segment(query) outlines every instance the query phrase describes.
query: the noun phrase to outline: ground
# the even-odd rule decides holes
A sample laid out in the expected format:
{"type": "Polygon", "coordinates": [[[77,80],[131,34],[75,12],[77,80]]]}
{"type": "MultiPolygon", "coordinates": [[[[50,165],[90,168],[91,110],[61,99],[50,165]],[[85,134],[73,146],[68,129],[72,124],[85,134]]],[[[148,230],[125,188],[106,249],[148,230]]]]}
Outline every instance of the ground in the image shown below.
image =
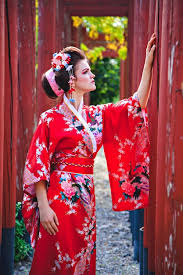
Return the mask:
{"type": "MultiPolygon", "coordinates": [[[[97,226],[97,256],[96,275],[135,275],[139,274],[139,264],[133,260],[133,253],[132,238],[130,230],[129,215],[128,211],[120,212],[116,212],[112,211],[112,207],[109,183],[108,179],[107,168],[105,159],[103,149],[101,149],[96,158],[94,170],[94,177],[96,196],[96,204],[97,226]]],[[[29,272],[31,264],[31,256],[27,261],[21,262],[16,265],[14,275],[27,275],[29,272]]]]}

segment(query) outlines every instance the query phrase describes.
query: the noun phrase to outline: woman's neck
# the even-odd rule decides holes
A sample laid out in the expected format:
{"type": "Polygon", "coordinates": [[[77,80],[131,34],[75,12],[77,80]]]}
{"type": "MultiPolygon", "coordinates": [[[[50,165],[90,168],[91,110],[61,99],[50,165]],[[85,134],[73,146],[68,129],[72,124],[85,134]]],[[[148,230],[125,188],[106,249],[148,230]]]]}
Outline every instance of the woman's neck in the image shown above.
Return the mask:
{"type": "MultiPolygon", "coordinates": [[[[74,109],[78,110],[83,96],[83,93],[79,93],[75,91],[76,92],[72,92],[72,99],[75,101],[73,102],[69,102],[76,108],[74,109]]],[[[66,95],[69,100],[71,97],[70,93],[67,92],[66,95]]]]}

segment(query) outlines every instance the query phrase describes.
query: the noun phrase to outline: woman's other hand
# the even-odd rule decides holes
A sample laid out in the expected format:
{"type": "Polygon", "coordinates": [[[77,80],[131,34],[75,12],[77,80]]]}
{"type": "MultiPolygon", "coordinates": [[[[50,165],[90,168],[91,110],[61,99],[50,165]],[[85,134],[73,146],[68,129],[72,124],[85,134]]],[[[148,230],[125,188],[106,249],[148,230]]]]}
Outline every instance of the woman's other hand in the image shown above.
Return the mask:
{"type": "Polygon", "coordinates": [[[140,104],[142,109],[143,109],[146,107],[148,100],[150,92],[152,80],[152,70],[154,58],[155,46],[156,39],[156,35],[153,33],[147,45],[146,51],[146,55],[145,62],[143,70],[141,79],[140,84],[137,91],[139,99],[140,104]]]}
{"type": "Polygon", "coordinates": [[[40,221],[45,230],[51,235],[55,235],[58,231],[58,227],[57,227],[59,224],[58,219],[55,213],[49,205],[42,207],[39,208],[40,214],[40,221]]]}
{"type": "Polygon", "coordinates": [[[153,33],[147,45],[146,50],[145,66],[151,69],[153,64],[154,58],[154,54],[156,47],[155,42],[156,44],[156,37],[155,33],[153,33]]]}

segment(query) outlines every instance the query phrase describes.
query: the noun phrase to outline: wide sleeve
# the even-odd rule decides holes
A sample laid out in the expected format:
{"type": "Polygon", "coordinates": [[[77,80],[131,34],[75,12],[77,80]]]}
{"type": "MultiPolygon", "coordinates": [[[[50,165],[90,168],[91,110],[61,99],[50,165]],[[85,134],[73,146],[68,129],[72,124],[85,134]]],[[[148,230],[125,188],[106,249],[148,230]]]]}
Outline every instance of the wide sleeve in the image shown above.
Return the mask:
{"type": "Polygon", "coordinates": [[[149,191],[149,146],[148,129],[147,112],[145,109],[141,109],[137,93],[135,93],[132,97],[122,100],[115,104],[108,104],[103,107],[103,144],[108,168],[112,199],[112,207],[114,211],[131,210],[147,207],[148,203],[149,191]]]}
{"type": "Polygon", "coordinates": [[[32,246],[35,247],[35,243],[38,236],[39,228],[39,213],[35,190],[35,184],[41,180],[45,180],[48,187],[50,175],[50,162],[51,154],[49,146],[49,129],[46,121],[41,116],[36,130],[33,136],[27,156],[25,164],[23,179],[23,189],[24,195],[22,205],[22,213],[27,231],[30,233],[31,241],[32,246]]]}

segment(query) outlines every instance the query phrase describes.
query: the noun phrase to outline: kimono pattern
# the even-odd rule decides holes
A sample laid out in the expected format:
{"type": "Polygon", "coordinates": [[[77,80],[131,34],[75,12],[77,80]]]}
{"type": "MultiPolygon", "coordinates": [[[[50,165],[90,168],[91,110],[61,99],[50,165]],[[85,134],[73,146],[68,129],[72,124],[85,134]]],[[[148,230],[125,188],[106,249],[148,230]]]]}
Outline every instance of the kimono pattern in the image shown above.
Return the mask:
{"type": "Polygon", "coordinates": [[[136,92],[132,97],[122,100],[115,104],[112,103],[94,106],[84,106],[82,101],[77,112],[65,95],[62,101],[53,108],[41,114],[39,122],[31,143],[25,164],[24,177],[24,195],[22,205],[22,213],[26,227],[31,237],[31,243],[35,251],[30,274],[58,274],[91,275],[95,274],[96,256],[96,227],[95,204],[95,194],[93,178],[93,170],[94,160],[99,150],[103,144],[108,168],[112,199],[112,207],[114,211],[130,210],[147,207],[148,203],[149,189],[149,146],[147,116],[146,111],[141,109],[136,92]],[[55,211],[59,221],[58,232],[54,235],[49,235],[44,229],[39,220],[39,211],[35,191],[35,183],[41,180],[45,180],[47,184],[47,196],[50,207],[55,211]]]}

